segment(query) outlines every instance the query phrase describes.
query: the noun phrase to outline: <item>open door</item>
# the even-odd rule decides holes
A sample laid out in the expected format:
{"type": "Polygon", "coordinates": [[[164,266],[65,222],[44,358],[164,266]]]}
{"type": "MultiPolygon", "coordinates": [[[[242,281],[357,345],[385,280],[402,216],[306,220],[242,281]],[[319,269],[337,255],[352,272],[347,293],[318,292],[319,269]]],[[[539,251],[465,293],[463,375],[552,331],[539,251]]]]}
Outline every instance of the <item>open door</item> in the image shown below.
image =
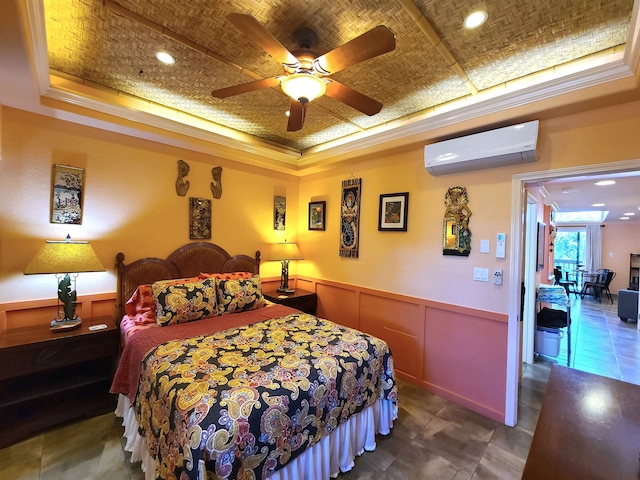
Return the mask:
{"type": "Polygon", "coordinates": [[[537,220],[537,213],[538,207],[535,198],[527,193],[527,200],[524,231],[525,247],[524,255],[523,259],[524,263],[524,284],[525,290],[523,310],[522,333],[522,354],[521,361],[525,363],[533,363],[534,359],[535,313],[535,299],[536,285],[535,286],[536,270],[537,234],[536,230],[537,220]]]}

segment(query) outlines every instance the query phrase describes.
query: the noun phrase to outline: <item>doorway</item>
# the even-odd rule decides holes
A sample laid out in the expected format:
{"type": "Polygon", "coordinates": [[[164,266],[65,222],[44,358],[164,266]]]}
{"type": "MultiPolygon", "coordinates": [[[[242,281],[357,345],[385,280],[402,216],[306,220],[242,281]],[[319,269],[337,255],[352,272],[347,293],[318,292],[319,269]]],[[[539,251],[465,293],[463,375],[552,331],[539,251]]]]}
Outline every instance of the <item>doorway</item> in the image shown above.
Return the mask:
{"type": "MultiPolygon", "coordinates": [[[[525,185],[534,182],[543,182],[554,179],[576,177],[588,175],[601,175],[614,173],[640,171],[640,159],[566,168],[549,171],[533,172],[515,175],[512,179],[511,237],[510,248],[512,253],[510,261],[509,292],[520,292],[524,269],[526,248],[525,244],[526,206],[525,185]]],[[[517,421],[518,388],[521,354],[521,313],[522,301],[520,295],[512,294],[509,301],[508,339],[507,347],[505,425],[514,426],[517,421]]],[[[526,296],[535,299],[535,289],[526,291],[526,296]]]]}

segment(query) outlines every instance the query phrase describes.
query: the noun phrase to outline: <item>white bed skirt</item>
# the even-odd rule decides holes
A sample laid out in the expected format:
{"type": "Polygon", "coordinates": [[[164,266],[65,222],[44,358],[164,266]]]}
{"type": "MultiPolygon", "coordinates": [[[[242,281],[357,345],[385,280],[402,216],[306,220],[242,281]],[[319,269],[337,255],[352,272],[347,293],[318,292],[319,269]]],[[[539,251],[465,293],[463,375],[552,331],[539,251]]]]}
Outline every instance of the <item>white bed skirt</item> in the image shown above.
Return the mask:
{"type": "MultiPolygon", "coordinates": [[[[397,405],[382,398],[372,406],[353,416],[328,436],[290,462],[286,466],[270,475],[268,480],[327,480],[338,477],[339,473],[351,470],[354,465],[354,459],[365,451],[372,451],[376,448],[375,434],[388,435],[398,414],[397,405]]],[[[155,461],[148,452],[144,439],[139,435],[137,422],[129,401],[125,395],[120,394],[115,414],[123,419],[124,435],[126,439],[125,450],[132,453],[131,462],[141,462],[142,469],[145,473],[145,480],[155,480],[155,461]]]]}

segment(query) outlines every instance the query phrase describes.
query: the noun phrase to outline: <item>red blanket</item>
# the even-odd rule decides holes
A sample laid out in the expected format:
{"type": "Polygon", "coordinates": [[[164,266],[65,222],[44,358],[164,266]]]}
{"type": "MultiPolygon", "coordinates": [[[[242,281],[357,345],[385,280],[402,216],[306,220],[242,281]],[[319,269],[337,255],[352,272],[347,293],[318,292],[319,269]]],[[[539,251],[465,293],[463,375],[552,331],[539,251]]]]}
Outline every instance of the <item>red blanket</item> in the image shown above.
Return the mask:
{"type": "Polygon", "coordinates": [[[223,315],[186,323],[162,327],[145,329],[133,335],[128,341],[121,356],[110,391],[112,393],[121,393],[126,395],[133,405],[138,387],[142,361],[146,353],[157,346],[170,340],[190,338],[201,335],[207,335],[212,333],[250,324],[299,312],[289,307],[278,304],[274,304],[264,308],[237,313],[223,315]]]}

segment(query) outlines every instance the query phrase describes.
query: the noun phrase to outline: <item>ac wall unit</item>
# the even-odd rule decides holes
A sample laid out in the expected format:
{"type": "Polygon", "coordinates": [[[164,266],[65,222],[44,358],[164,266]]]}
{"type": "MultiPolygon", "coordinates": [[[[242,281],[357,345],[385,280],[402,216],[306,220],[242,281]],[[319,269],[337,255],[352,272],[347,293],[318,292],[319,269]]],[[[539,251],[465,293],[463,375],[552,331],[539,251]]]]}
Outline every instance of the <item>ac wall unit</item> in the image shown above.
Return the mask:
{"type": "Polygon", "coordinates": [[[425,167],[431,175],[438,175],[532,162],[536,161],[536,151],[539,120],[528,122],[452,139],[424,146],[425,167]]]}

